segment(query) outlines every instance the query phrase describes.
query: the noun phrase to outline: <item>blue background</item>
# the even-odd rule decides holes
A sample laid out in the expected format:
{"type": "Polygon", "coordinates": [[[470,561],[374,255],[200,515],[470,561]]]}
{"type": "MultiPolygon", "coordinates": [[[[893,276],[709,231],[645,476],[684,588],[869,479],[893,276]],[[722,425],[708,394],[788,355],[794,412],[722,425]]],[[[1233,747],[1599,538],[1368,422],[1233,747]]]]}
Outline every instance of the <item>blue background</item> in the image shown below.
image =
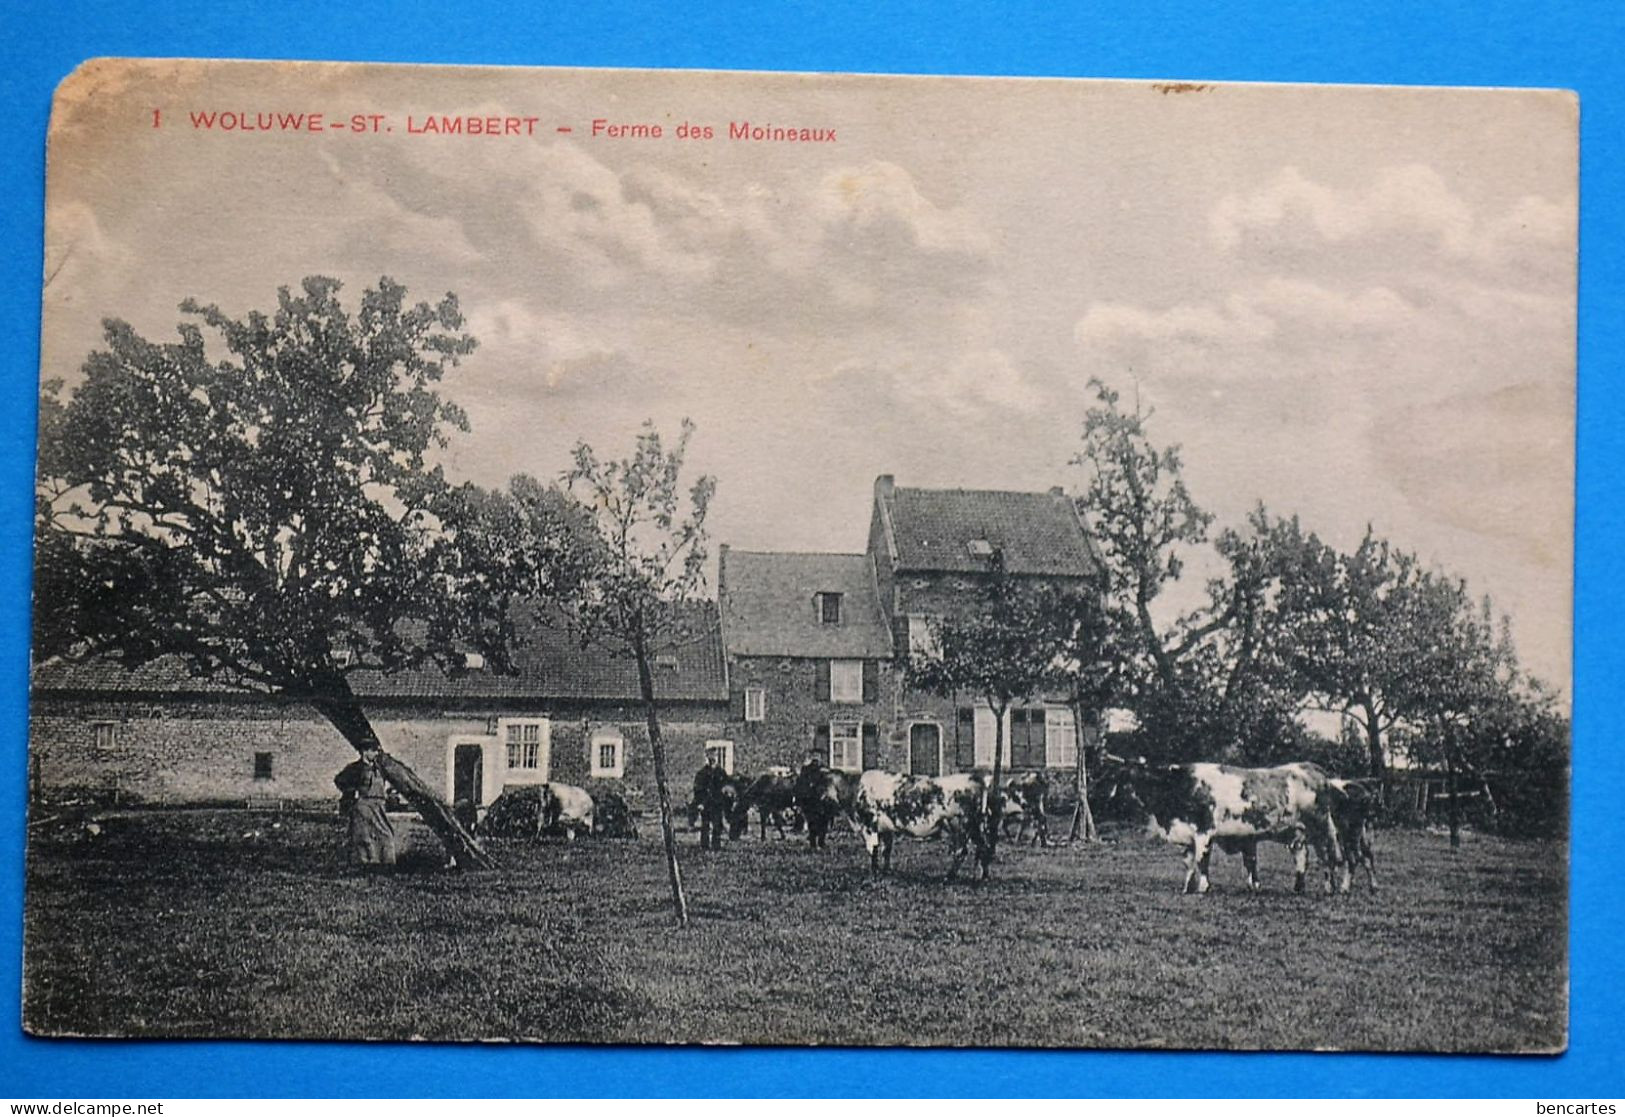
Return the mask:
{"type": "MultiPolygon", "coordinates": [[[[6,187],[0,220],[0,730],[0,1097],[644,1094],[931,1094],[1525,1096],[1550,1098],[1625,1094],[1622,994],[1618,804],[1625,760],[1606,714],[1619,694],[1622,517],[1612,484],[1621,464],[1622,256],[1625,18],[1617,4],[1371,0],[1359,4],[1105,3],[1090,5],[855,2],[697,5],[475,2],[398,9],[379,0],[179,3],[26,3],[0,11],[0,171],[6,187]],[[29,548],[42,250],[44,147],[51,90],[80,60],[97,55],[196,56],[424,62],[1568,87],[1582,96],[1582,182],[1571,1051],[1555,1058],[950,1051],[622,1049],[308,1044],[51,1042],[28,1039],[18,1030],[25,762],[29,548]]],[[[1259,979],[1268,981],[1271,959],[1258,958],[1259,979]]]]}

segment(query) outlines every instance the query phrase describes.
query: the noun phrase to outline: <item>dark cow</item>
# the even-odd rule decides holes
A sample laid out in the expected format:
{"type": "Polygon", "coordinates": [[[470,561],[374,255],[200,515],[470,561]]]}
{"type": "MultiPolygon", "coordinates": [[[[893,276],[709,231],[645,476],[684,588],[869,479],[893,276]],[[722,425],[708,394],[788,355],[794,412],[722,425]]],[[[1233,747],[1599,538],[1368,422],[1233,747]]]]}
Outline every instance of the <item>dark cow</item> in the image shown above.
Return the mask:
{"type": "Polygon", "coordinates": [[[1166,841],[1185,848],[1187,871],[1182,892],[1203,894],[1209,890],[1208,866],[1212,847],[1242,855],[1250,888],[1258,890],[1257,845],[1261,840],[1284,843],[1295,858],[1295,892],[1305,892],[1308,849],[1313,846],[1327,868],[1327,890],[1332,888],[1331,868],[1342,858],[1325,771],[1310,763],[1296,763],[1270,768],[1244,768],[1212,763],[1154,766],[1141,761],[1116,763],[1118,779],[1113,792],[1127,789],[1148,814],[1150,830],[1166,841]]]}
{"type": "Polygon", "coordinates": [[[1049,785],[1043,771],[1030,771],[1014,775],[1006,782],[1001,825],[1004,836],[1018,842],[1026,840],[1031,829],[1033,844],[1048,845],[1047,820],[1049,785]]]}
{"type": "Polygon", "coordinates": [[[970,847],[974,846],[982,879],[987,878],[993,853],[987,827],[989,778],[979,770],[940,777],[914,776],[871,770],[859,777],[853,811],[855,824],[869,851],[873,873],[890,872],[894,839],[899,832],[923,839],[941,834],[946,840],[952,857],[948,878],[955,877],[970,847]]]}
{"type": "Polygon", "coordinates": [[[794,806],[799,809],[806,824],[810,846],[815,849],[826,848],[829,827],[839,816],[851,816],[856,781],[847,773],[829,768],[815,760],[805,765],[796,778],[793,796],[794,806]]]}
{"type": "Polygon", "coordinates": [[[768,825],[774,825],[781,840],[786,839],[785,826],[799,817],[795,803],[796,777],[789,767],[775,766],[767,769],[744,787],[734,807],[730,822],[730,837],[738,839],[748,827],[750,810],[755,809],[758,815],[761,839],[765,841],[768,825]]]}
{"type": "Polygon", "coordinates": [[[604,790],[595,797],[595,812],[593,829],[594,835],[613,838],[638,838],[638,830],[635,818],[625,798],[614,791],[604,790]]]}
{"type": "Polygon", "coordinates": [[[1371,833],[1375,819],[1381,808],[1380,781],[1375,779],[1334,779],[1327,780],[1327,791],[1331,816],[1335,824],[1341,855],[1339,861],[1342,872],[1340,891],[1350,892],[1353,870],[1361,866],[1365,868],[1370,890],[1376,891],[1375,862],[1371,833]]]}

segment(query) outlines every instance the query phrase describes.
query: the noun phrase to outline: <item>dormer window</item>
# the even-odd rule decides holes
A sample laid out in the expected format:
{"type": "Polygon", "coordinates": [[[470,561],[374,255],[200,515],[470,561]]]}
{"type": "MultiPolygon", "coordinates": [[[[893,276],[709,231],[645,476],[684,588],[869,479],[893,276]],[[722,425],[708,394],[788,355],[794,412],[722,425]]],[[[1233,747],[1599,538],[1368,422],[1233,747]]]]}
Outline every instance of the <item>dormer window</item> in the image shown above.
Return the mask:
{"type": "Polygon", "coordinates": [[[353,658],[351,650],[347,649],[339,649],[332,652],[332,661],[335,667],[342,669],[349,667],[353,658]]]}
{"type": "Polygon", "coordinates": [[[469,652],[464,654],[464,664],[465,668],[472,671],[483,669],[486,665],[485,657],[481,654],[476,652],[469,652]]]}
{"type": "Polygon", "coordinates": [[[820,622],[827,625],[839,625],[841,621],[841,612],[842,594],[837,592],[821,592],[816,595],[818,615],[820,622]]]}
{"type": "Polygon", "coordinates": [[[990,542],[984,538],[971,539],[967,544],[967,549],[972,556],[982,558],[992,557],[993,548],[990,542]]]}
{"type": "Polygon", "coordinates": [[[678,657],[673,654],[668,653],[657,655],[654,660],[654,666],[660,670],[676,673],[678,669],[678,657]]]}

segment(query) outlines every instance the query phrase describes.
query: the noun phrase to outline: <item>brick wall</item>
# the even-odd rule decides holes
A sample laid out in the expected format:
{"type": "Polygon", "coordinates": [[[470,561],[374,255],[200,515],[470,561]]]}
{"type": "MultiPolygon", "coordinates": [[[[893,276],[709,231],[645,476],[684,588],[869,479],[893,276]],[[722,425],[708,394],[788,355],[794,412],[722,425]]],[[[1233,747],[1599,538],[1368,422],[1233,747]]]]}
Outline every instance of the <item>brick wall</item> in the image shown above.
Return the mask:
{"type": "Polygon", "coordinates": [[[817,743],[817,729],[834,721],[860,721],[878,727],[874,767],[893,769],[899,762],[893,749],[895,673],[890,661],[875,661],[876,693],[873,701],[856,704],[834,703],[819,695],[817,659],[792,657],[731,657],[729,662],[730,698],[730,734],[735,743],[736,771],[755,772],[771,765],[802,766],[817,743]],[[765,721],[744,721],[744,690],[758,685],[766,691],[765,721]]]}

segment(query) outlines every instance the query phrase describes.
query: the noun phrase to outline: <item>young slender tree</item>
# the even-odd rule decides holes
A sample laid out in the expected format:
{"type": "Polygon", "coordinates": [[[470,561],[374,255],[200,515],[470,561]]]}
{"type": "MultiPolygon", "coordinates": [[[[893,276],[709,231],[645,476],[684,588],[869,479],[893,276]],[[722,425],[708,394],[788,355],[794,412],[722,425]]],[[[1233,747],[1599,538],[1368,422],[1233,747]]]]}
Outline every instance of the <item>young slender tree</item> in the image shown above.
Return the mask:
{"type": "Polygon", "coordinates": [[[645,423],[630,457],[602,460],[587,443],[578,443],[565,482],[592,526],[592,539],[581,567],[580,590],[568,608],[573,623],[584,638],[631,657],[636,664],[656,783],[659,815],[677,924],[687,925],[688,911],[678,859],[654,665],[656,656],[705,637],[711,615],[701,607],[708,553],[705,522],[716,479],[702,475],[684,488],[681,475],[694,424],[684,420],[676,446],[668,449],[652,423],[645,423]]]}
{"type": "Polygon", "coordinates": [[[946,697],[968,694],[986,704],[992,714],[995,730],[991,786],[989,790],[986,839],[990,861],[996,853],[1003,811],[1004,719],[1011,706],[1056,683],[1059,667],[1073,633],[1073,616],[1057,608],[1042,584],[1008,574],[1002,552],[995,547],[970,606],[957,614],[931,620],[929,646],[912,654],[909,667],[910,686],[946,697]]]}
{"type": "MultiPolygon", "coordinates": [[[[455,674],[476,651],[497,671],[510,667],[511,607],[553,587],[542,566],[501,565],[498,541],[514,511],[506,497],[450,483],[430,457],[468,420],[436,390],[444,375],[474,348],[454,296],[415,304],[387,277],[347,308],[336,280],[308,277],[297,292],[280,289],[274,312],[234,317],[216,307],[186,300],[176,342],[156,343],[112,319],[71,392],[51,381],[43,399],[36,518],[35,648],[40,655],[107,656],[131,666],[174,655],[196,676],[252,692],[280,694],[307,702],[360,752],[382,749],[351,679],[361,672],[387,673],[430,664],[455,674]]],[[[400,760],[382,753],[381,770],[442,838],[460,867],[486,866],[491,861],[431,788],[400,760]]]]}

